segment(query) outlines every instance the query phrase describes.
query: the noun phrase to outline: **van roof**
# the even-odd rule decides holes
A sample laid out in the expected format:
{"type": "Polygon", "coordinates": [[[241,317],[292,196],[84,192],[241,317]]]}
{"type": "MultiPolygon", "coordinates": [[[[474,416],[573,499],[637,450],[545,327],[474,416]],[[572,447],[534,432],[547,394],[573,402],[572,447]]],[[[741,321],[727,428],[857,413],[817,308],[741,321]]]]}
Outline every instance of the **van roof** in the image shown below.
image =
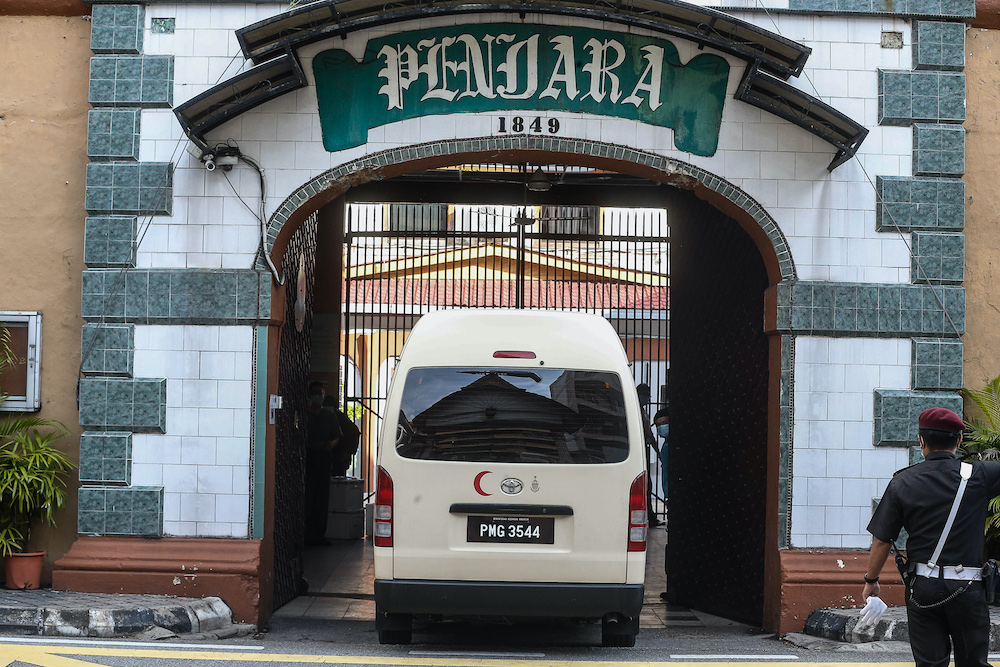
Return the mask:
{"type": "Polygon", "coordinates": [[[628,363],[619,335],[605,318],[594,314],[574,312],[505,309],[466,309],[433,311],[423,316],[414,327],[404,347],[400,362],[412,367],[433,365],[444,366],[496,364],[511,366],[545,365],[558,368],[612,369],[624,373],[628,363]],[[493,359],[493,353],[501,350],[528,351],[535,353],[536,359],[493,359]]]}

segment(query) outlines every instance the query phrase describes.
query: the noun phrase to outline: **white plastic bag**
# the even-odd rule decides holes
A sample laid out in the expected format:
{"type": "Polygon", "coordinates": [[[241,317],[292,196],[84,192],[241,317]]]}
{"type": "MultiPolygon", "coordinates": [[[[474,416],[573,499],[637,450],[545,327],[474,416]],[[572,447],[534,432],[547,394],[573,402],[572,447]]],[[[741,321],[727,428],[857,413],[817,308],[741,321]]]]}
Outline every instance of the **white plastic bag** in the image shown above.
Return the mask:
{"type": "Polygon", "coordinates": [[[859,611],[860,619],[856,627],[859,629],[869,625],[874,625],[880,619],[887,609],[887,605],[878,597],[868,597],[866,606],[859,611]]]}

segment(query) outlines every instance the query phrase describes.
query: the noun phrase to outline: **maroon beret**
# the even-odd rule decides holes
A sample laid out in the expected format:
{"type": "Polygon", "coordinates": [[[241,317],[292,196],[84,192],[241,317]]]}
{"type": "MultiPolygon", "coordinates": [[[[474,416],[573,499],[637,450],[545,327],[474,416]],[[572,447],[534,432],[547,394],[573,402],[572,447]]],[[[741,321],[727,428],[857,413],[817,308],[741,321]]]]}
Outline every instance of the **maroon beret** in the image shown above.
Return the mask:
{"type": "Polygon", "coordinates": [[[939,407],[924,410],[919,416],[918,421],[919,428],[924,428],[948,432],[964,431],[965,426],[961,418],[954,411],[939,407]]]}

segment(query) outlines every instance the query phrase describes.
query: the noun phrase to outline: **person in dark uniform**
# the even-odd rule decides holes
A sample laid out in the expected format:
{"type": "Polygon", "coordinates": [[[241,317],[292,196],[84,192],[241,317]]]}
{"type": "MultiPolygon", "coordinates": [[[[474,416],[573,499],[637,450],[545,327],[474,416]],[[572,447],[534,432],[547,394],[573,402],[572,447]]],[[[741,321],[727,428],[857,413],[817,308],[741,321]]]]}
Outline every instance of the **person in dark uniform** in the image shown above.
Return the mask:
{"type": "Polygon", "coordinates": [[[329,545],[326,532],[328,518],[330,486],[336,450],[342,434],[336,411],[323,407],[325,393],[323,382],[312,382],[309,386],[308,395],[305,470],[304,499],[304,541],[307,546],[329,545]]]}
{"type": "Polygon", "coordinates": [[[931,562],[955,500],[962,477],[957,452],[965,425],[958,415],[944,408],[933,408],[920,413],[918,438],[925,461],[896,472],[889,484],[867,528],[873,537],[862,596],[866,599],[880,595],[879,575],[890,553],[890,547],[903,527],[908,532],[907,549],[908,566],[916,574],[906,592],[909,634],[912,652],[917,667],[947,667],[953,648],[957,667],[988,666],[989,616],[980,574],[984,545],[984,528],[989,500],[1000,493],[1000,462],[974,462],[958,511],[936,563],[931,562]]]}
{"type": "Polygon", "coordinates": [[[651,390],[647,383],[640,383],[636,389],[639,400],[644,428],[644,439],[646,443],[647,483],[647,503],[648,525],[653,528],[664,524],[656,515],[653,500],[653,486],[650,447],[659,455],[660,451],[651,427],[648,407],[651,402],[651,390]]]}

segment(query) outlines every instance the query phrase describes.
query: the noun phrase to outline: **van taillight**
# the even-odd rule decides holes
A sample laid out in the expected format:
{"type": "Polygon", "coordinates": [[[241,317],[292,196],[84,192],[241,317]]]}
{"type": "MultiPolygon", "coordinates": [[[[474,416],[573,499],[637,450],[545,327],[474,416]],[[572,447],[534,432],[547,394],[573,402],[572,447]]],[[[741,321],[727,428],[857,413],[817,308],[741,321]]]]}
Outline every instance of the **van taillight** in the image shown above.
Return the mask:
{"type": "Polygon", "coordinates": [[[629,496],[629,523],[628,552],[641,552],[646,550],[647,523],[646,490],[646,473],[642,472],[632,483],[629,496]]]}
{"type": "Polygon", "coordinates": [[[393,485],[391,477],[380,465],[377,470],[377,476],[374,517],[374,546],[381,547],[393,547],[393,485]]]}
{"type": "Polygon", "coordinates": [[[498,350],[493,353],[493,358],[505,358],[528,359],[532,359],[536,358],[536,354],[531,351],[498,350]]]}

